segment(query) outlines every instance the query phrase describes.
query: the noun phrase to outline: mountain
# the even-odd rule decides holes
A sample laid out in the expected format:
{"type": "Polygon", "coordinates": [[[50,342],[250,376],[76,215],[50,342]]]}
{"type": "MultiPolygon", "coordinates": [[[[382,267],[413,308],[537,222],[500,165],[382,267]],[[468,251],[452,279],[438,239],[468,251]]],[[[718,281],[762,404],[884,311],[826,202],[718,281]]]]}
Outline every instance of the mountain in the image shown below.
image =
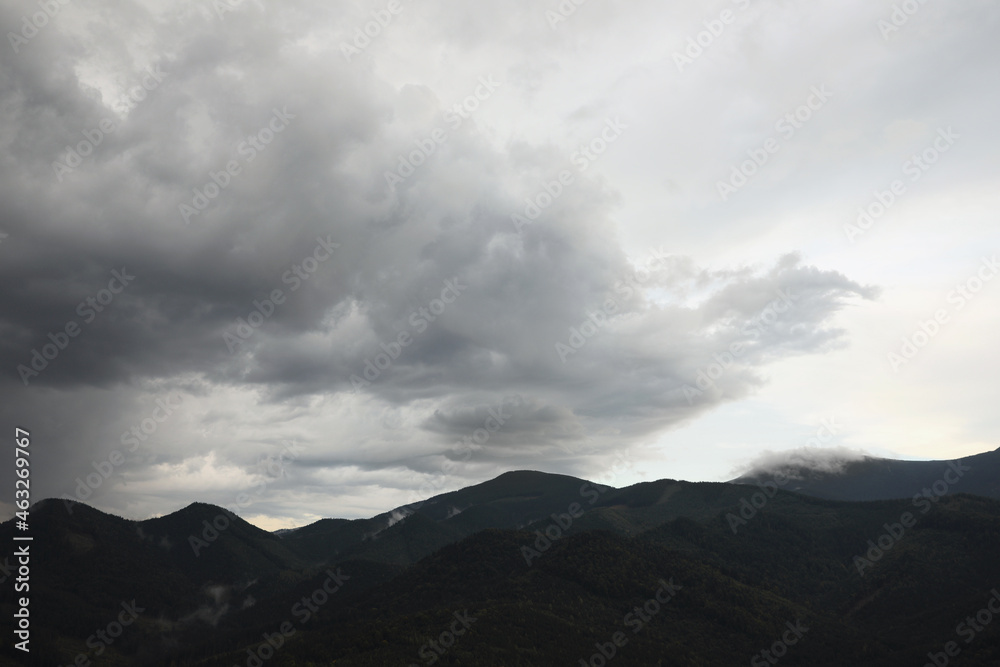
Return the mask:
{"type": "Polygon", "coordinates": [[[784,464],[769,470],[757,470],[730,481],[735,484],[761,484],[775,481],[776,474],[784,475],[789,480],[780,486],[784,489],[826,499],[859,501],[910,498],[927,490],[930,494],[965,493],[1000,499],[1000,448],[993,451],[964,458],[957,461],[908,461],[867,457],[859,460],[843,461],[834,466],[817,467],[805,464],[784,464]]]}
{"type": "MultiPolygon", "coordinates": [[[[587,530],[554,536],[547,545],[536,532],[487,529],[434,553],[396,577],[343,604],[326,603],[307,623],[298,624],[272,663],[278,665],[332,664],[351,666],[430,664],[453,665],[571,665],[613,648],[615,665],[771,665],[762,654],[790,635],[789,624],[805,633],[802,642],[786,648],[780,664],[883,667],[922,664],[953,640],[961,643],[962,665],[995,665],[1000,658],[1000,624],[984,626],[967,645],[955,627],[987,606],[1000,579],[1000,501],[962,495],[943,498],[924,514],[909,501],[844,503],[779,492],[734,534],[727,511],[703,521],[680,516],[636,537],[604,530],[587,530]],[[868,552],[888,532],[898,535],[884,552],[868,552]],[[920,517],[900,534],[895,525],[907,511],[920,517]],[[667,603],[650,603],[666,586],[676,590],[667,603]],[[860,568],[855,556],[874,559],[860,568]],[[476,619],[466,629],[457,619],[476,619]],[[451,648],[440,653],[442,635],[451,648]],[[613,644],[618,631],[623,645],[613,644]]],[[[219,667],[246,663],[287,609],[277,610],[251,633],[254,640],[202,663],[219,667]]],[[[727,491],[727,485],[689,490],[692,497],[727,491]]]]}
{"type": "Polygon", "coordinates": [[[280,536],[288,547],[318,562],[349,558],[408,566],[446,545],[483,530],[493,528],[518,528],[563,510],[575,500],[581,500],[581,487],[599,490],[611,488],[569,476],[529,471],[510,471],[486,482],[443,494],[366,519],[352,521],[324,519],[280,536]]]}
{"type": "MultiPolygon", "coordinates": [[[[117,609],[134,601],[143,612],[120,642],[106,648],[109,655],[123,650],[151,660],[161,648],[177,643],[194,626],[213,623],[252,597],[265,597],[304,577],[304,560],[287,549],[280,539],[220,508],[198,502],[167,516],[138,522],[107,514],[82,504],[48,498],[31,507],[31,601],[38,640],[35,646],[43,664],[56,664],[56,654],[67,660],[88,649],[86,643],[96,630],[114,620],[117,609]]],[[[0,537],[6,545],[13,544],[14,521],[0,525],[0,537]]],[[[6,586],[0,596],[0,607],[13,613],[13,590],[6,586]]]]}
{"type": "MultiPolygon", "coordinates": [[[[615,665],[690,664],[736,664],[780,636],[788,619],[813,628],[822,623],[813,613],[788,600],[749,589],[726,574],[675,551],[601,531],[582,533],[558,542],[544,557],[529,567],[519,551],[535,537],[524,532],[488,530],[446,548],[420,564],[392,584],[376,588],[363,605],[318,618],[312,628],[305,628],[282,652],[289,664],[303,664],[322,656],[332,664],[358,666],[428,664],[461,665],[576,665],[602,650],[616,652],[615,665]],[[446,651],[440,636],[454,628],[463,632],[446,651]],[[722,617],[751,619],[748,624],[719,625],[722,617]],[[453,624],[456,618],[469,620],[469,628],[453,624]],[[724,628],[725,640],[713,641],[724,628]]],[[[836,650],[838,645],[860,645],[857,632],[843,627],[829,630],[804,653],[805,658],[836,650]]],[[[231,666],[236,653],[205,664],[231,666]]],[[[860,651],[844,653],[845,658],[861,657],[860,651]]]]}
{"type": "MultiPolygon", "coordinates": [[[[29,663],[13,648],[9,632],[0,639],[0,664],[70,664],[81,655],[92,664],[160,666],[307,665],[514,665],[599,664],[613,652],[615,665],[773,664],[761,651],[780,651],[782,665],[922,665],[955,640],[964,665],[1000,665],[1000,623],[982,625],[967,644],[959,622],[985,608],[1000,582],[1000,501],[961,493],[941,495],[926,497],[863,502],[823,499],[769,486],[659,480],[618,489],[567,476],[517,470],[479,484],[362,520],[325,519],[298,529],[269,534],[221,508],[199,502],[164,517],[134,522],[79,504],[47,499],[31,508],[33,648],[29,663]],[[113,623],[125,604],[141,609],[134,623],[110,644],[94,643],[95,632],[113,623]]],[[[969,457],[962,477],[948,491],[987,474],[989,458],[969,457]]],[[[0,587],[0,614],[9,619],[15,607],[13,590],[0,587]]],[[[12,545],[13,521],[0,525],[0,542],[12,545]]],[[[900,488],[925,478],[906,477],[900,488]]]]}

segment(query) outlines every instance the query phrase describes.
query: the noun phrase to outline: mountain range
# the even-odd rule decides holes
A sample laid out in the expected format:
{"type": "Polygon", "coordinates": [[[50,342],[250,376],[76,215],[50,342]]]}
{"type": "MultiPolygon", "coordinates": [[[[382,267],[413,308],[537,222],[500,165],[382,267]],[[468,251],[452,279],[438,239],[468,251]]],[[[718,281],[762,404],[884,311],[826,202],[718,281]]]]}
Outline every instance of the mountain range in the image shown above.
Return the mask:
{"type": "MultiPolygon", "coordinates": [[[[1000,624],[984,623],[1000,583],[1000,454],[999,450],[956,461],[914,462],[865,459],[822,470],[789,465],[721,484],[658,480],[619,489],[564,475],[519,471],[366,519],[324,519],[294,530],[265,532],[222,508],[197,502],[164,517],[132,522],[82,504],[49,499],[31,507],[31,654],[16,651],[11,632],[0,638],[0,662],[7,664],[274,666],[331,665],[614,665],[916,665],[931,664],[1000,665],[1000,624]]],[[[15,608],[13,553],[3,558],[0,614],[11,619],[15,608]]],[[[15,527],[13,521],[0,525],[0,541],[11,546],[15,527]]]]}
{"type": "MultiPolygon", "coordinates": [[[[817,497],[835,500],[864,501],[911,497],[920,490],[931,487],[935,484],[954,478],[954,473],[947,473],[950,461],[906,461],[865,456],[866,457],[840,460],[827,458],[821,466],[809,461],[787,462],[765,469],[758,469],[734,479],[731,483],[744,484],[758,484],[773,481],[776,475],[783,476],[788,480],[782,488],[817,497]]],[[[969,469],[956,484],[954,491],[1000,499],[1000,449],[963,458],[960,463],[969,469]]]]}

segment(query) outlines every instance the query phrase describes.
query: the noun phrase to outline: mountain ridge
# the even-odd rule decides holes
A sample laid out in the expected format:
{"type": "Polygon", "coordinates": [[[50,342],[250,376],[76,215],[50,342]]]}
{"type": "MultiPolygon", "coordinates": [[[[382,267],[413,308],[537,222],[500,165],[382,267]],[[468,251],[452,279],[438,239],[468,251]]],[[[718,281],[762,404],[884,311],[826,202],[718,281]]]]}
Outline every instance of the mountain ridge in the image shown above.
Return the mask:
{"type": "Polygon", "coordinates": [[[1000,498],[1000,448],[991,451],[951,460],[911,461],[873,457],[844,461],[833,471],[790,462],[771,466],[767,469],[751,471],[728,482],[735,484],[764,484],[784,476],[788,481],[780,485],[787,490],[833,500],[859,501],[907,498],[938,485],[946,484],[949,490],[958,493],[969,493],[986,497],[1000,498]],[[970,469],[948,473],[953,462],[970,469]]]}
{"type": "MultiPolygon", "coordinates": [[[[31,507],[31,523],[36,545],[47,545],[32,561],[32,600],[41,664],[61,664],[86,651],[86,638],[123,604],[133,602],[144,610],[124,638],[104,653],[108,664],[233,666],[247,663],[249,655],[282,619],[296,619],[295,633],[267,667],[330,664],[357,665],[410,664],[457,612],[478,618],[459,648],[439,657],[442,665],[549,665],[570,653],[590,656],[634,607],[653,595],[660,580],[684,586],[655,622],[644,622],[614,663],[622,665],[743,662],[770,641],[786,620],[820,628],[782,664],[834,665],[829,656],[872,667],[917,663],[948,640],[955,618],[978,609],[979,599],[1000,581],[1000,500],[968,494],[963,483],[988,472],[992,457],[944,463],[958,483],[924,489],[925,476],[911,474],[909,465],[874,468],[893,489],[913,484],[901,498],[850,502],[811,496],[765,480],[756,485],[662,479],[618,488],[564,475],[520,470],[365,519],[322,519],[290,532],[268,532],[215,505],[197,502],[166,515],[135,522],[82,504],[46,499],[31,507]]],[[[994,665],[1000,658],[996,628],[963,654],[963,665],[994,665]]],[[[17,657],[7,638],[0,640],[0,662],[17,657]]],[[[0,590],[0,614],[13,609],[12,592],[0,590]]],[[[0,541],[10,542],[14,520],[0,524],[0,541]]],[[[845,493],[855,490],[853,471],[845,471],[845,493]]]]}

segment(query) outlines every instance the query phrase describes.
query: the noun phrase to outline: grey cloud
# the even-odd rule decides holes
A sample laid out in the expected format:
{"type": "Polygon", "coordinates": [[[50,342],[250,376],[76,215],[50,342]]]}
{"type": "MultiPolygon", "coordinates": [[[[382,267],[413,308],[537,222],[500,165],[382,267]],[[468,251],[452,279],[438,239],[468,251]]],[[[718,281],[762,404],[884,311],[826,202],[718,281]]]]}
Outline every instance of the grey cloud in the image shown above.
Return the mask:
{"type": "MultiPolygon", "coordinates": [[[[447,127],[443,114],[452,102],[421,83],[398,85],[378,66],[385,43],[374,42],[364,56],[348,64],[336,46],[367,14],[352,7],[298,2],[266,9],[250,3],[221,19],[188,8],[172,17],[136,6],[116,20],[148,36],[141,60],[132,55],[128,39],[94,28],[52,25],[1,70],[0,97],[4,107],[0,199],[4,207],[0,304],[3,417],[33,423],[51,446],[52,479],[40,485],[50,496],[63,494],[151,408],[136,398],[183,391],[187,410],[139,451],[96,496],[124,508],[169,467],[205,457],[247,473],[293,433],[307,448],[260,502],[278,514],[294,516],[297,490],[336,493],[368,483],[389,485],[399,471],[435,474],[454,443],[481,428],[489,408],[508,396],[523,397],[503,426],[476,448],[461,482],[500,462],[582,472],[592,457],[688,421],[725,402],[745,398],[763,385],[769,363],[846,344],[851,337],[832,323],[839,310],[879,293],[834,270],[821,270],[795,254],[747,258],[745,266],[704,267],[698,258],[670,252],[647,273],[630,264],[617,229],[622,196],[610,181],[575,170],[563,146],[518,137],[499,142],[475,119],[455,131],[415,173],[390,190],[384,174],[436,127],[447,127]],[[107,285],[110,271],[125,266],[136,279],[25,388],[15,370],[77,315],[77,305],[107,285]],[[87,72],[102,63],[131,82],[148,67],[161,67],[167,77],[121,119],[87,72]],[[107,117],[119,125],[81,166],[58,181],[51,164],[107,117]],[[510,219],[563,170],[573,171],[574,183],[520,233],[510,219]],[[222,337],[278,288],[287,299],[233,353],[222,337]],[[232,159],[242,171],[187,225],[178,211],[232,159]],[[251,162],[238,151],[241,140],[265,127],[274,109],[286,109],[296,117],[251,162]],[[736,342],[746,346],[733,366],[693,402],[684,390],[736,342]],[[282,278],[329,236],[340,248],[295,290],[282,278]],[[557,349],[611,299],[616,306],[603,325],[563,362],[557,349]],[[352,384],[404,332],[413,341],[360,390],[352,384]],[[752,335],[746,333],[782,291],[794,296],[794,306],[752,335]],[[423,315],[455,280],[466,286],[433,320],[423,315]],[[341,37],[324,44],[300,38],[321,23],[341,37]],[[343,467],[363,471],[365,482],[330,481],[325,475],[343,467]],[[337,429],[324,421],[323,409],[345,411],[337,429]]],[[[561,71],[577,30],[590,30],[615,17],[588,3],[553,35],[544,20],[544,8],[517,2],[514,10],[409,5],[381,39],[412,39],[413,26],[429,26],[448,48],[483,61],[482,75],[495,71],[505,83],[486,104],[521,104],[561,71]],[[532,16],[525,54],[499,60],[503,37],[532,16]]],[[[562,111],[579,136],[594,136],[616,105],[607,97],[562,111]]],[[[17,24],[22,5],[3,10],[3,28],[17,24]]],[[[180,500],[161,489],[168,499],[140,497],[143,509],[180,500]]],[[[227,503],[229,489],[210,491],[227,503]]]]}

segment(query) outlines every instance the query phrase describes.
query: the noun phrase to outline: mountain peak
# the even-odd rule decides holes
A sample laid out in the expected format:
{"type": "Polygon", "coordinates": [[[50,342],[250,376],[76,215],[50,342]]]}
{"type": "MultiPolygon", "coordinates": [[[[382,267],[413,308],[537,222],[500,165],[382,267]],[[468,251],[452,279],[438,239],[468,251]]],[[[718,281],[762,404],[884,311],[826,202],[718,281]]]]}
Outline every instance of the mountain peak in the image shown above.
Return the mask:
{"type": "Polygon", "coordinates": [[[514,481],[527,480],[534,480],[557,476],[561,477],[563,476],[534,470],[522,469],[524,470],[517,470],[507,471],[492,479],[495,481],[500,480],[514,481]]]}

